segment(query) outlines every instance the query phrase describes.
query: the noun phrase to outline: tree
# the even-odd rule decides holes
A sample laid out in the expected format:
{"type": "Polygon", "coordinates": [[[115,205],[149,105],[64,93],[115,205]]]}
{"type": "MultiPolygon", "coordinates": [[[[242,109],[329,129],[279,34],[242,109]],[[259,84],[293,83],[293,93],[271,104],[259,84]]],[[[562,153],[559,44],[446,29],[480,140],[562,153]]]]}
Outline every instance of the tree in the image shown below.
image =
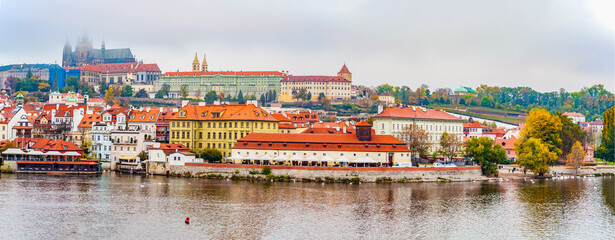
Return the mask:
{"type": "Polygon", "coordinates": [[[109,88],[106,82],[105,81],[101,81],[103,82],[99,85],[99,89],[98,89],[100,94],[103,95],[105,95],[108,88],[109,88]]]}
{"type": "Polygon", "coordinates": [[[218,97],[216,91],[214,91],[212,90],[207,93],[204,98],[205,102],[209,104],[213,104],[213,102],[217,100],[218,97]]]}
{"type": "Polygon", "coordinates": [[[562,141],[560,137],[560,133],[562,129],[562,124],[559,118],[555,115],[551,114],[545,109],[536,108],[530,111],[525,121],[525,128],[521,132],[521,137],[519,140],[521,145],[530,138],[535,138],[540,139],[542,144],[546,145],[550,151],[555,153],[557,158],[562,152],[560,148],[562,141]]]}
{"type": "Polygon", "coordinates": [[[142,162],[149,159],[148,152],[144,151],[141,151],[138,155],[139,158],[142,162]]]}
{"type": "Polygon", "coordinates": [[[145,89],[140,89],[135,95],[134,97],[137,98],[148,98],[147,91],[146,93],[145,89]]]}
{"type": "Polygon", "coordinates": [[[245,104],[245,102],[243,94],[241,90],[240,90],[237,96],[237,102],[240,104],[245,104]]]}
{"type": "Polygon", "coordinates": [[[326,97],[325,94],[321,92],[320,94],[319,92],[318,101],[322,101],[322,99],[326,97]]]}
{"type": "Polygon", "coordinates": [[[106,92],[105,95],[104,99],[107,105],[112,106],[114,104],[114,100],[115,96],[114,97],[113,91],[111,87],[109,87],[106,92]]]}
{"type": "Polygon", "coordinates": [[[524,167],[541,176],[545,173],[549,172],[549,166],[555,164],[557,160],[558,156],[557,152],[551,151],[549,148],[549,144],[546,144],[539,138],[530,137],[524,141],[517,140],[515,144],[516,153],[518,157],[518,161],[519,166],[524,167]]]}
{"type": "Polygon", "coordinates": [[[460,149],[461,151],[461,146],[462,144],[458,137],[452,134],[450,134],[445,131],[442,135],[440,139],[440,145],[442,149],[442,155],[446,157],[449,161],[450,160],[457,154],[460,149]]]}
{"type": "Polygon", "coordinates": [[[615,106],[604,112],[603,117],[603,127],[602,131],[601,144],[596,152],[595,156],[604,160],[612,162],[615,162],[615,106]]]}
{"type": "Polygon", "coordinates": [[[45,82],[39,82],[38,90],[41,91],[49,91],[50,87],[51,88],[50,84],[49,84],[45,82]]]}
{"type": "Polygon", "coordinates": [[[577,175],[578,169],[582,164],[584,160],[585,156],[585,152],[583,148],[580,143],[579,141],[575,142],[571,149],[569,154],[567,154],[566,161],[566,165],[575,169],[575,175],[577,175]]]}
{"type": "Polygon", "coordinates": [[[263,106],[265,105],[266,101],[265,95],[263,93],[260,97],[260,101],[263,106]]]}
{"type": "Polygon", "coordinates": [[[217,99],[220,101],[225,101],[225,96],[223,92],[222,92],[217,95],[217,99]]]}
{"type": "Polygon", "coordinates": [[[418,156],[425,155],[429,146],[429,139],[428,141],[429,135],[425,130],[418,126],[413,124],[408,125],[403,127],[399,139],[400,140],[406,143],[411,152],[415,155],[418,153],[418,156]]]}
{"type": "Polygon", "coordinates": [[[222,153],[217,149],[207,148],[209,149],[205,149],[201,154],[201,158],[211,163],[216,162],[221,162],[222,158],[222,153]]]}
{"type": "Polygon", "coordinates": [[[119,94],[123,97],[132,97],[133,93],[133,89],[132,86],[128,85],[126,86],[121,90],[121,94],[119,94]]]}
{"type": "Polygon", "coordinates": [[[321,104],[325,110],[326,109],[329,108],[331,105],[331,101],[326,97],[324,97],[320,99],[321,104]]]}
{"type": "Polygon", "coordinates": [[[155,98],[159,98],[161,99],[167,97],[170,91],[170,85],[164,83],[160,90],[156,93],[155,98]]]}
{"type": "Polygon", "coordinates": [[[92,145],[91,142],[86,140],[82,138],[81,144],[80,147],[82,149],[82,153],[81,157],[86,158],[90,158],[92,153],[91,150],[92,145]]]}
{"type": "Polygon", "coordinates": [[[578,125],[573,123],[571,119],[565,115],[558,113],[557,116],[562,124],[562,128],[560,134],[561,142],[560,149],[562,152],[560,156],[564,157],[567,156],[576,142],[584,142],[587,137],[587,133],[578,125]]]}
{"type": "Polygon", "coordinates": [[[465,149],[466,157],[470,157],[481,166],[482,174],[489,175],[498,173],[497,166],[498,163],[503,163],[506,159],[506,150],[502,146],[498,145],[494,145],[494,140],[487,137],[482,137],[478,138],[471,138],[465,142],[465,149]]]}
{"type": "Polygon", "coordinates": [[[180,89],[180,94],[181,92],[182,99],[186,99],[187,98],[189,93],[188,94],[188,90],[186,85],[182,85],[180,89]]]}

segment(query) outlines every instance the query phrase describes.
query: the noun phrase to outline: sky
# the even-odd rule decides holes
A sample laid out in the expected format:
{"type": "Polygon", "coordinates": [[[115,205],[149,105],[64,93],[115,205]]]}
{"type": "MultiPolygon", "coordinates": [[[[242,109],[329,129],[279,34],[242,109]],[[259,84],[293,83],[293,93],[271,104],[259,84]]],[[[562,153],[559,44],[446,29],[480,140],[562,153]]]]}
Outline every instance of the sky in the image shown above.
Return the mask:
{"type": "Polygon", "coordinates": [[[353,84],[371,86],[387,83],[392,85],[416,88],[425,83],[432,89],[446,87],[454,89],[460,86],[476,87],[482,84],[511,87],[528,86],[542,92],[560,90],[576,91],[599,83],[615,93],[615,1],[526,0],[512,1],[472,0],[436,0],[430,1],[358,0],[264,1],[244,0],[196,1],[70,0],[0,0],[0,65],[19,63],[61,63],[63,46],[68,39],[74,48],[78,36],[88,33],[97,49],[104,38],[107,49],[129,47],[137,59],[149,63],[157,63],[163,72],[189,71],[196,52],[201,60],[206,53],[210,71],[240,70],[287,71],[294,75],[335,75],[345,62],[353,75],[353,84]]]}

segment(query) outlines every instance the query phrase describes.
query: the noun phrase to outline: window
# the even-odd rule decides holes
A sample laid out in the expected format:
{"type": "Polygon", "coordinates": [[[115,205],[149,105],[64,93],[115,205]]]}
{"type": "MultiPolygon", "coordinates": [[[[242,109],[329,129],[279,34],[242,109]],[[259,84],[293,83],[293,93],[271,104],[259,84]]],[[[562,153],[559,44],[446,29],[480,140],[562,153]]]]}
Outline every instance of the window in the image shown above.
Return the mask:
{"type": "Polygon", "coordinates": [[[202,139],[202,132],[199,132],[199,139],[202,139]]]}

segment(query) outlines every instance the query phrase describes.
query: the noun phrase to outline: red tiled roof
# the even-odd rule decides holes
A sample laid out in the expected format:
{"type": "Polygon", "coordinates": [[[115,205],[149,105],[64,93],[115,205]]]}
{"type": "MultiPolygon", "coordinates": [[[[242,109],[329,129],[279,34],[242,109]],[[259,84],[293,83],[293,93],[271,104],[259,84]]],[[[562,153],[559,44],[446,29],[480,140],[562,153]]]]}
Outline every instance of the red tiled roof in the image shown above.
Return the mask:
{"type": "Polygon", "coordinates": [[[361,122],[355,125],[356,126],[364,126],[371,127],[371,125],[365,121],[361,121],[361,122]]]}
{"type": "Polygon", "coordinates": [[[132,62],[130,63],[112,63],[100,64],[96,65],[100,70],[101,73],[108,73],[106,72],[113,73],[119,73],[134,72],[138,64],[137,62],[132,62]]]}
{"type": "Polygon", "coordinates": [[[281,113],[273,113],[270,115],[280,122],[290,122],[292,121],[281,113]]]}
{"type": "Polygon", "coordinates": [[[279,122],[277,120],[263,109],[252,104],[221,105],[212,105],[198,106],[200,105],[189,104],[182,108],[179,112],[170,118],[170,120],[198,120],[202,121],[209,120],[249,120],[266,121],[279,122]]]}
{"type": "Polygon", "coordinates": [[[62,152],[71,151],[75,151],[82,154],[82,149],[76,145],[70,142],[62,140],[53,140],[46,138],[16,138],[13,143],[17,146],[23,147],[26,145],[32,149],[39,150],[44,152],[49,151],[57,151],[62,152]]]}
{"type": "Polygon", "coordinates": [[[463,126],[464,129],[469,128],[489,128],[489,127],[479,124],[481,123],[475,122],[471,122],[473,123],[464,123],[463,126]]]}
{"type": "Polygon", "coordinates": [[[584,117],[584,115],[580,113],[574,112],[565,112],[561,114],[568,116],[580,117],[584,117]]]}
{"type": "Polygon", "coordinates": [[[389,107],[385,109],[381,113],[374,116],[374,117],[379,118],[384,118],[388,117],[397,118],[408,118],[415,119],[415,115],[417,119],[435,119],[440,120],[463,121],[456,117],[443,111],[434,109],[430,109],[415,107],[415,110],[409,107],[404,108],[398,107],[389,107]]]}
{"type": "Polygon", "coordinates": [[[180,76],[184,77],[185,76],[200,76],[217,75],[240,76],[280,76],[280,77],[284,76],[284,73],[276,71],[220,71],[210,71],[204,72],[200,71],[194,72],[167,72],[161,75],[167,77],[180,76]]]}
{"type": "Polygon", "coordinates": [[[136,69],[137,72],[144,71],[156,72],[160,72],[160,70],[157,64],[139,64],[136,69]]]}
{"type": "Polygon", "coordinates": [[[85,128],[91,128],[93,124],[93,123],[97,123],[102,121],[102,115],[100,114],[85,114],[82,120],[78,126],[78,127],[85,128]]]}
{"type": "Polygon", "coordinates": [[[252,133],[238,140],[237,144],[232,148],[237,149],[270,149],[288,150],[333,151],[345,151],[360,152],[367,151],[400,152],[408,152],[409,150],[405,143],[390,135],[372,135],[372,141],[359,141],[355,135],[351,134],[299,134],[277,133],[252,133]]]}
{"type": "Polygon", "coordinates": [[[338,74],[345,73],[350,73],[350,72],[347,67],[346,64],[344,64],[340,71],[339,70],[338,74]]]}
{"type": "Polygon", "coordinates": [[[515,148],[514,144],[517,139],[513,136],[510,137],[505,139],[506,138],[496,138],[494,144],[499,145],[505,148],[505,149],[510,150],[515,149],[515,148]]]}
{"type": "Polygon", "coordinates": [[[100,68],[96,66],[89,65],[85,65],[80,68],[81,71],[90,71],[99,72],[100,70],[100,68]]]}
{"type": "Polygon", "coordinates": [[[157,121],[159,110],[158,108],[153,108],[149,110],[149,111],[145,109],[141,110],[134,110],[136,109],[131,110],[127,120],[130,122],[149,122],[154,123],[157,121]]]}
{"type": "Polygon", "coordinates": [[[350,82],[350,81],[342,77],[334,76],[287,76],[280,81],[283,82],[350,82]]]}

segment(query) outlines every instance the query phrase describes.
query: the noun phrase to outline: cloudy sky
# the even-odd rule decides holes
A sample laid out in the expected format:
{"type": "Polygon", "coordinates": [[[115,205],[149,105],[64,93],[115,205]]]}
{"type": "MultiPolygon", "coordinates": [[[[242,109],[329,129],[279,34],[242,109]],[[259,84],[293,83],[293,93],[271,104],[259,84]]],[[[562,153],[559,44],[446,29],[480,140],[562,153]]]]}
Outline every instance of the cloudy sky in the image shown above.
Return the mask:
{"type": "Polygon", "coordinates": [[[563,87],[570,91],[597,84],[603,84],[613,92],[615,87],[614,62],[615,9],[612,1],[589,0],[585,1],[553,0],[500,1],[486,0],[386,1],[349,0],[301,1],[282,0],[278,1],[231,0],[209,1],[143,1],[121,0],[92,1],[72,0],[0,0],[0,65],[16,63],[61,63],[62,48],[67,39],[74,45],[78,36],[87,31],[95,46],[99,47],[103,37],[107,48],[129,47],[138,59],[159,64],[163,71],[189,70],[196,51],[201,59],[206,52],[210,70],[284,70],[296,75],[335,75],[345,61],[353,75],[354,84],[373,86],[383,83],[416,87],[426,83],[430,88],[467,86],[474,87],[483,84],[502,86],[529,86],[541,91],[553,91],[563,87]]]}

